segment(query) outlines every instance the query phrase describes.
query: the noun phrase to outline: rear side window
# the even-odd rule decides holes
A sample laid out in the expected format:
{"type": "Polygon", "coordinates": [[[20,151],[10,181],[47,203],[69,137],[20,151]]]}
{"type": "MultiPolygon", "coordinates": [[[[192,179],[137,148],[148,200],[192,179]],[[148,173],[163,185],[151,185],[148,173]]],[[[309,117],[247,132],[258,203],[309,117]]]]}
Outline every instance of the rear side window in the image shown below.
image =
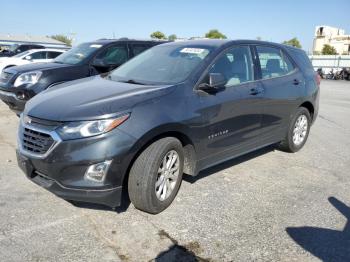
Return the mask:
{"type": "Polygon", "coordinates": [[[298,65],[304,72],[307,71],[313,73],[314,70],[311,62],[307,55],[304,51],[300,50],[292,49],[288,49],[288,51],[292,56],[295,61],[298,65]]]}
{"type": "Polygon", "coordinates": [[[142,44],[133,44],[132,46],[133,56],[135,56],[141,53],[151,47],[150,45],[142,44]]]}
{"type": "Polygon", "coordinates": [[[262,77],[263,79],[267,79],[282,76],[287,74],[294,70],[294,67],[290,60],[283,53],[280,49],[271,47],[263,46],[257,46],[257,50],[261,68],[262,77]]]}

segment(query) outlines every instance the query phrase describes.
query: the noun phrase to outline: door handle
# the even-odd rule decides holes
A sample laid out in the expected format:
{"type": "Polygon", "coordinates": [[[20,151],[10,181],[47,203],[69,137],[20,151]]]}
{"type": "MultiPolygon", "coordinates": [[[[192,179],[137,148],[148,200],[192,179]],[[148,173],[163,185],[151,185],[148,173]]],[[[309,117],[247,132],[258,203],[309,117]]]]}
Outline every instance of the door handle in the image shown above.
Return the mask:
{"type": "Polygon", "coordinates": [[[293,82],[294,85],[299,85],[300,84],[300,80],[296,79],[294,79],[293,82]]]}

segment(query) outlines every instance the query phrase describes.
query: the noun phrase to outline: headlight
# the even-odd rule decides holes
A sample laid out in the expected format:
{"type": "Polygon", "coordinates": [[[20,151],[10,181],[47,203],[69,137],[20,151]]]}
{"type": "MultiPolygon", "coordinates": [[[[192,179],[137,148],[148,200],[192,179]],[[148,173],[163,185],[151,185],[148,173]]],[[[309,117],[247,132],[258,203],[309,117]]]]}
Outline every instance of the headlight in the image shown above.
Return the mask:
{"type": "Polygon", "coordinates": [[[40,78],[42,74],[42,72],[40,71],[31,71],[33,72],[24,73],[18,76],[15,81],[14,86],[17,87],[26,84],[29,86],[31,86],[37,83],[40,78]]]}
{"type": "Polygon", "coordinates": [[[72,122],[68,123],[57,129],[57,132],[63,140],[76,139],[94,136],[96,136],[110,131],[118,126],[128,119],[129,114],[124,114],[126,115],[119,116],[115,118],[102,120],[86,121],[72,122]]]}

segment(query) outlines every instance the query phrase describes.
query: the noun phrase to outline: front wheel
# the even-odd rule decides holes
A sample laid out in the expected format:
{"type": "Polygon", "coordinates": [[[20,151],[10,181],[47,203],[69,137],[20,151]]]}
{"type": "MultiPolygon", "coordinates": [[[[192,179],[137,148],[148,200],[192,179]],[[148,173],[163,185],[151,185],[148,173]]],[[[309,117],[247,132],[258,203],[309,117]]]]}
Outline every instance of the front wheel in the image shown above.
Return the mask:
{"type": "Polygon", "coordinates": [[[130,200],[136,208],[154,214],[160,213],[170,205],[174,199],[179,189],[182,179],[183,172],[184,154],[182,144],[177,138],[167,137],[156,141],[144,150],[135,161],[130,171],[128,183],[128,188],[130,200]]]}
{"type": "Polygon", "coordinates": [[[292,119],[291,120],[287,134],[285,139],[281,142],[280,147],[283,151],[292,152],[296,152],[300,150],[304,145],[305,144],[309,134],[311,123],[311,117],[309,112],[306,108],[302,107],[301,107],[299,108],[298,108],[296,113],[292,119]]]}

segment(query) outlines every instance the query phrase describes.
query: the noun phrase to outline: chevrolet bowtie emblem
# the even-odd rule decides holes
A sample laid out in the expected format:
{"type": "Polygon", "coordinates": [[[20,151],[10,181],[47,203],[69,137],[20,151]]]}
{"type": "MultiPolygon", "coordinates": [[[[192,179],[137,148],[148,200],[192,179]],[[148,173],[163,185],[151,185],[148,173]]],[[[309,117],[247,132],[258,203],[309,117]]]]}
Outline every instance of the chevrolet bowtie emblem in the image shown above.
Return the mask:
{"type": "Polygon", "coordinates": [[[32,120],[30,117],[26,116],[25,115],[23,120],[25,124],[30,124],[32,120]]]}

